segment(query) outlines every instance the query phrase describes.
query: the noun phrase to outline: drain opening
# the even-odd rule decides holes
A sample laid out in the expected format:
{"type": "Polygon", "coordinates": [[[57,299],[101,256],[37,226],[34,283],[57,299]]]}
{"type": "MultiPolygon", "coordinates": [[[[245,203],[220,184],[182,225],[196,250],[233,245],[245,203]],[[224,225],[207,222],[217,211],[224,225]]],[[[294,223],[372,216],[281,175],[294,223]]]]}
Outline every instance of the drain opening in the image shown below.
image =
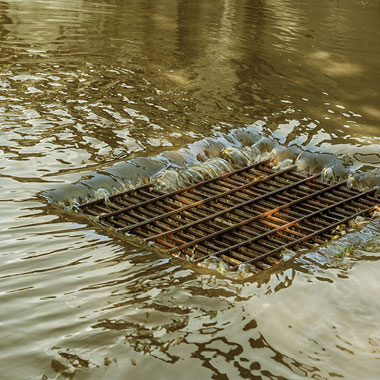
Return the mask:
{"type": "Polygon", "coordinates": [[[319,181],[320,174],[305,176],[298,173],[295,166],[276,172],[267,160],[167,193],[163,192],[149,184],[115,194],[107,198],[99,199],[84,203],[79,206],[82,213],[96,218],[102,225],[113,228],[122,233],[133,233],[148,242],[155,242],[172,254],[191,258],[196,264],[210,257],[219,257],[233,269],[237,269],[240,264],[249,264],[253,271],[263,270],[277,264],[283,250],[295,247],[311,248],[315,242],[322,243],[333,237],[332,230],[338,226],[360,215],[368,214],[380,205],[380,199],[373,190],[362,192],[356,189],[346,187],[346,181],[330,184],[319,181]]]}

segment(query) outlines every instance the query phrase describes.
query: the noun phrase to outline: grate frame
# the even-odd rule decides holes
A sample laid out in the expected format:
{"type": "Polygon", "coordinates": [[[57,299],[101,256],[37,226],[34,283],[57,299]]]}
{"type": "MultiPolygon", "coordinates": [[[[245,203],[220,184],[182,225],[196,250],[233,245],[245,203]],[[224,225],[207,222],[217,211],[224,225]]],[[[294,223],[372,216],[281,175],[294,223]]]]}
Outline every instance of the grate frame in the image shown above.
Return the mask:
{"type": "Polygon", "coordinates": [[[250,264],[254,272],[266,269],[277,263],[284,249],[300,246],[307,248],[332,238],[332,230],[357,216],[368,214],[380,205],[380,199],[375,189],[362,192],[357,189],[347,187],[347,181],[332,183],[325,183],[319,179],[320,173],[308,176],[298,173],[295,165],[279,171],[274,170],[268,159],[168,193],[162,192],[150,183],[103,198],[80,204],[79,209],[83,214],[93,217],[102,225],[113,228],[121,233],[131,233],[149,242],[153,242],[166,249],[170,254],[190,257],[196,264],[210,257],[218,257],[227,263],[234,271],[242,264],[250,264]]]}

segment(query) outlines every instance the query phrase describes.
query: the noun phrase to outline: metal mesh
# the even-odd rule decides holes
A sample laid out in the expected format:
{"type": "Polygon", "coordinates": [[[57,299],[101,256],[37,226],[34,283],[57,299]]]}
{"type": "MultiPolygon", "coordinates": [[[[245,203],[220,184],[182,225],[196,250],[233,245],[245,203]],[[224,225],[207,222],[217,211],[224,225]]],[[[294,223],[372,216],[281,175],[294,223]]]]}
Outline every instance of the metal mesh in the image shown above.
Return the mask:
{"type": "Polygon", "coordinates": [[[380,204],[380,200],[374,190],[363,192],[353,188],[348,189],[345,182],[327,184],[318,180],[319,174],[306,177],[296,172],[296,166],[275,172],[266,160],[235,171],[168,193],[163,193],[149,184],[113,195],[106,199],[100,199],[80,205],[82,213],[97,217],[101,224],[112,227],[119,231],[132,233],[146,240],[155,242],[167,249],[172,254],[188,255],[198,262],[210,257],[219,257],[235,269],[242,263],[248,263],[258,270],[265,269],[276,263],[284,249],[299,246],[310,247],[315,242],[321,243],[332,237],[331,230],[357,216],[368,213],[380,204]]]}

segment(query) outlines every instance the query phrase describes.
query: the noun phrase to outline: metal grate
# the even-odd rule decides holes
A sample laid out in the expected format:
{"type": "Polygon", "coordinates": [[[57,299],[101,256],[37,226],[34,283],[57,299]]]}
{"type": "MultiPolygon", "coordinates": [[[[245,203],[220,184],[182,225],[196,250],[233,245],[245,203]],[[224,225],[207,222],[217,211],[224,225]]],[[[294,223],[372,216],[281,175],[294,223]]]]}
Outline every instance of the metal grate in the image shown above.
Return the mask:
{"type": "Polygon", "coordinates": [[[357,216],[368,213],[380,204],[380,199],[373,190],[364,192],[352,188],[348,189],[345,182],[327,184],[318,180],[319,174],[306,177],[296,172],[295,166],[277,172],[272,169],[268,161],[264,161],[169,193],[165,193],[148,184],[110,196],[109,198],[96,200],[80,205],[81,211],[85,214],[97,217],[101,224],[112,227],[123,233],[132,233],[148,241],[155,242],[168,249],[169,253],[191,256],[196,263],[210,257],[216,256],[222,259],[235,269],[242,263],[248,263],[258,270],[266,269],[277,262],[283,249],[301,245],[305,247],[311,247],[313,242],[321,243],[332,237],[331,230],[357,216]]]}

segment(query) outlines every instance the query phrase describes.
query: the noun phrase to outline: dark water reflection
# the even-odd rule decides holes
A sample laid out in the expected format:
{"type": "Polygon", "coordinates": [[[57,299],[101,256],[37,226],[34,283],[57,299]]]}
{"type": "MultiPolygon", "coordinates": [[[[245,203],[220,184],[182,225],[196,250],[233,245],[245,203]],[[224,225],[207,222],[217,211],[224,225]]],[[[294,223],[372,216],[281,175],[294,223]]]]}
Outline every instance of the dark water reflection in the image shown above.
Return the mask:
{"type": "Polygon", "coordinates": [[[133,378],[296,379],[379,379],[380,367],[380,337],[378,328],[380,255],[379,239],[380,227],[377,220],[336,242],[285,261],[277,268],[245,281],[234,281],[205,268],[201,269],[99,228],[86,219],[71,217],[36,196],[41,190],[56,189],[60,199],[76,197],[74,182],[82,179],[81,186],[89,190],[99,188],[104,178],[142,180],[169,166],[185,166],[218,154],[220,146],[243,146],[265,137],[285,147],[304,152],[329,153],[316,161],[323,167],[338,157],[348,170],[366,172],[380,167],[379,122],[380,1],[333,1],[186,1],[182,0],[136,1],[119,0],[0,1],[0,266],[0,379],[118,379],[133,378]],[[353,248],[351,257],[340,257],[347,246],[353,248]],[[186,151],[179,149],[202,139],[186,151]]]}

